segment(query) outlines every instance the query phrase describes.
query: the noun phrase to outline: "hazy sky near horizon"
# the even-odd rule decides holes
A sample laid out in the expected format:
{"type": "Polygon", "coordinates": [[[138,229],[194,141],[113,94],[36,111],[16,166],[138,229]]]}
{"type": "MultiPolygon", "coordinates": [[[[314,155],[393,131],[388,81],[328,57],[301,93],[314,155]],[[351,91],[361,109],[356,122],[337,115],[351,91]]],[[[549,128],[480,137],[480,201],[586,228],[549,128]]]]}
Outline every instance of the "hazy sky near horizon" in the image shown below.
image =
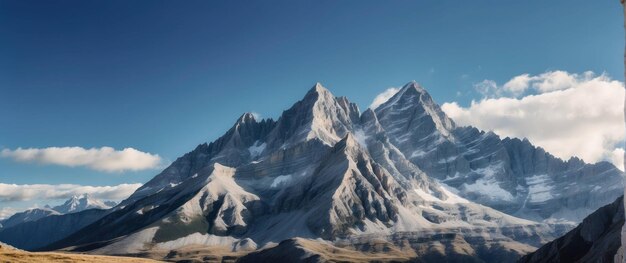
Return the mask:
{"type": "MultiPolygon", "coordinates": [[[[318,81],[338,96],[346,96],[364,110],[380,92],[415,80],[422,84],[439,104],[445,103],[469,124],[476,120],[467,117],[470,112],[479,112],[480,108],[470,108],[471,103],[491,96],[485,88],[501,88],[514,77],[529,74],[526,91],[531,90],[535,82],[549,78],[570,77],[576,81],[571,87],[584,86],[602,75],[601,85],[620,87],[614,80],[623,82],[624,33],[621,7],[618,0],[436,1],[47,1],[1,0],[0,5],[0,149],[0,190],[0,207],[19,209],[36,204],[54,203],[74,193],[72,185],[101,187],[128,184],[102,194],[99,188],[88,188],[104,198],[117,197],[150,179],[166,165],[203,142],[210,142],[225,132],[242,113],[250,111],[273,119],[303,96],[318,81]],[[52,194],[17,198],[9,194],[23,191],[11,184],[38,184],[52,194]],[[547,72],[562,72],[566,75],[541,75],[547,72]],[[594,77],[586,77],[588,71],[595,72],[594,77]]],[[[536,87],[530,96],[549,92],[536,87]]],[[[606,151],[594,155],[607,160],[606,151]]],[[[491,123],[484,127],[499,130],[491,123]]],[[[516,131],[501,131],[516,135],[516,131]]]]}

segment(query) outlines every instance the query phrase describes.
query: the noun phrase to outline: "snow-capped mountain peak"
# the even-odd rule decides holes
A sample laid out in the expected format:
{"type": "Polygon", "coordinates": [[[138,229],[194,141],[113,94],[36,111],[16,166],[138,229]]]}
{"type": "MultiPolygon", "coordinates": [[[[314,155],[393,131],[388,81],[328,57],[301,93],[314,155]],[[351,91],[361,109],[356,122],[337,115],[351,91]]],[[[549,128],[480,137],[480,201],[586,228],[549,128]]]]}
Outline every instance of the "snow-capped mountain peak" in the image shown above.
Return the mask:
{"type": "Polygon", "coordinates": [[[91,209],[95,208],[100,209],[109,209],[112,207],[108,204],[112,204],[109,202],[106,203],[102,201],[95,198],[88,194],[83,194],[81,195],[74,195],[63,204],[58,206],[53,207],[52,209],[62,214],[79,212],[87,209],[91,209]]]}
{"type": "Polygon", "coordinates": [[[278,121],[277,125],[269,136],[269,143],[272,147],[281,148],[286,148],[301,142],[316,139],[329,146],[333,145],[346,135],[346,133],[351,130],[355,122],[358,122],[359,114],[356,104],[351,103],[345,98],[337,98],[327,89],[323,87],[320,83],[317,83],[306,93],[303,99],[297,102],[289,109],[284,112],[278,121]]]}
{"type": "Polygon", "coordinates": [[[404,87],[386,102],[381,105],[375,110],[382,120],[382,116],[391,115],[404,115],[405,117],[420,118],[427,117],[423,121],[429,120],[433,122],[439,133],[445,136],[449,136],[450,131],[456,127],[453,121],[445,115],[438,105],[433,101],[430,95],[421,85],[414,81],[412,81],[403,86],[404,87]]]}
{"type": "Polygon", "coordinates": [[[247,113],[242,114],[238,119],[236,123],[237,124],[252,123],[250,122],[255,123],[256,121],[256,120],[253,113],[249,112],[245,112],[247,113]]]}

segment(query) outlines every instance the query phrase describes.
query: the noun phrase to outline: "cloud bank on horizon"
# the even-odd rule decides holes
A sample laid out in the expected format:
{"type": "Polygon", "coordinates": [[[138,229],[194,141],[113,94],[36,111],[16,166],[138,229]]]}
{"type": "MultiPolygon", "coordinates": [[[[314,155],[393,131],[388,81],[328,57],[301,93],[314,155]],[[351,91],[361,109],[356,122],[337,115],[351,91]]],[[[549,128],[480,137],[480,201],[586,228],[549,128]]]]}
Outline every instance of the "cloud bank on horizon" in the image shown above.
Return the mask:
{"type": "Polygon", "coordinates": [[[46,184],[8,184],[0,183],[0,202],[13,201],[46,200],[57,200],[68,199],[76,195],[89,194],[95,198],[106,200],[123,200],[129,196],[142,185],[138,183],[128,184],[121,184],[113,186],[90,186],[71,184],[60,184],[56,185],[46,184]]]}
{"type": "Polygon", "coordinates": [[[623,158],[625,133],[623,108],[624,84],[611,78],[605,74],[597,75],[592,72],[577,74],[560,71],[549,71],[538,75],[523,74],[514,77],[503,85],[498,85],[494,80],[485,80],[475,85],[476,90],[484,97],[477,101],[472,101],[470,106],[464,108],[455,102],[442,104],[442,110],[459,125],[471,125],[483,130],[490,130],[501,136],[527,138],[534,144],[563,159],[568,159],[574,155],[588,162],[595,162],[605,160],[613,162],[618,168],[624,170],[623,158]]]}
{"type": "Polygon", "coordinates": [[[133,148],[125,148],[122,150],[116,150],[111,147],[91,148],[87,149],[80,147],[49,147],[47,148],[18,148],[14,150],[8,149],[3,149],[0,153],[0,157],[9,158],[15,161],[21,162],[47,164],[74,167],[83,166],[97,171],[106,172],[113,172],[136,171],[159,168],[163,166],[163,159],[157,154],[153,154],[140,151],[133,148]]]}

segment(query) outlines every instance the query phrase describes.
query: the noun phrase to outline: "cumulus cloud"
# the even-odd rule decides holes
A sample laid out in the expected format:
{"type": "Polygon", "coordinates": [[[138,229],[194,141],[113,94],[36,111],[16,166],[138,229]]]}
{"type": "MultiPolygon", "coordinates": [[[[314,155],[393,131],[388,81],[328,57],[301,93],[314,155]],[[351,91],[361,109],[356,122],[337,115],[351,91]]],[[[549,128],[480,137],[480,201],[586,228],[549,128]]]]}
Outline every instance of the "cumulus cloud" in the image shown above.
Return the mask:
{"type": "Polygon", "coordinates": [[[158,168],[162,166],[162,160],[159,155],[147,153],[131,148],[126,148],[122,150],[116,150],[110,147],[93,148],[87,149],[80,147],[51,147],[47,148],[18,148],[14,150],[8,149],[3,149],[0,153],[0,157],[9,158],[21,162],[32,162],[44,164],[50,164],[74,167],[82,166],[99,171],[108,172],[134,171],[158,168]]]}
{"type": "Polygon", "coordinates": [[[474,87],[478,93],[479,92],[483,97],[499,97],[501,93],[501,89],[499,89],[496,82],[492,80],[482,80],[484,81],[475,84],[474,87]]]}
{"type": "Polygon", "coordinates": [[[522,74],[524,75],[520,75],[513,78],[503,85],[503,89],[507,91],[512,93],[515,97],[520,95],[528,89],[531,78],[529,74],[522,74]]]}
{"type": "MultiPolygon", "coordinates": [[[[492,80],[484,80],[483,82],[475,84],[475,89],[486,98],[491,97],[518,97],[530,91],[532,91],[538,94],[560,90],[568,89],[589,81],[597,77],[593,72],[589,71],[582,73],[584,74],[569,73],[565,71],[549,71],[532,77],[530,74],[524,74],[514,77],[500,87],[492,80]],[[484,83],[490,83],[489,89],[486,89],[484,83]]],[[[603,74],[601,77],[607,78],[603,74]]]]}
{"type": "Polygon", "coordinates": [[[586,72],[582,75],[574,74],[570,74],[564,71],[550,71],[534,77],[530,79],[532,87],[542,93],[547,92],[558,90],[568,89],[578,85],[582,82],[587,82],[594,78],[594,74],[591,72],[586,72]]]}
{"type": "Polygon", "coordinates": [[[11,207],[2,207],[4,208],[0,208],[0,220],[6,219],[14,214],[20,210],[15,209],[11,207]]]}
{"type": "Polygon", "coordinates": [[[68,199],[74,195],[89,194],[96,198],[106,200],[121,200],[126,198],[143,184],[122,184],[114,186],[89,186],[70,184],[60,184],[56,185],[44,184],[27,184],[21,185],[0,183],[0,201],[22,201],[37,200],[68,199]]]}
{"type": "Polygon", "coordinates": [[[397,93],[400,89],[401,88],[391,87],[376,96],[369,107],[369,108],[373,110],[375,109],[382,104],[386,102],[397,93]]]}
{"type": "Polygon", "coordinates": [[[625,152],[624,148],[618,148],[614,150],[613,151],[611,157],[611,162],[615,164],[616,166],[622,170],[624,170],[624,156],[625,152]]]}
{"type": "Polygon", "coordinates": [[[479,101],[472,101],[470,107],[463,107],[454,102],[442,104],[442,108],[458,125],[471,125],[484,130],[491,130],[502,136],[527,138],[536,145],[540,146],[556,156],[565,159],[576,156],[588,162],[595,162],[603,160],[611,161],[617,166],[623,169],[623,148],[622,144],[625,138],[624,115],[623,110],[624,88],[623,83],[611,79],[604,74],[597,76],[590,72],[582,74],[572,74],[562,71],[554,71],[534,76],[526,74],[515,77],[502,86],[495,85],[491,94],[500,94],[501,96],[486,96],[479,101]],[[516,98],[515,93],[522,96],[516,98]]]}

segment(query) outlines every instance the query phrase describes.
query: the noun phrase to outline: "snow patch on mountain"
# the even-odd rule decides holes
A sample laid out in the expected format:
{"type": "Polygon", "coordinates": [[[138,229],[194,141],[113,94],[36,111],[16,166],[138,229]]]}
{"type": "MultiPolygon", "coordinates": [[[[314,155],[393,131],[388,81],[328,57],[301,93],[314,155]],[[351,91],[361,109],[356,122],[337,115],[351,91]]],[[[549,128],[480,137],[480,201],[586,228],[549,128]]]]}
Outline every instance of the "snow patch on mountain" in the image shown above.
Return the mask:
{"type": "Polygon", "coordinates": [[[292,179],[292,175],[290,174],[288,175],[281,175],[274,178],[270,186],[271,188],[275,188],[279,186],[287,183],[291,181],[292,179]]]}
{"type": "Polygon", "coordinates": [[[366,147],[367,145],[367,139],[369,138],[362,129],[357,129],[353,134],[358,143],[363,147],[366,147]]]}
{"type": "Polygon", "coordinates": [[[528,186],[528,201],[533,202],[531,203],[542,202],[547,201],[555,197],[551,192],[553,188],[552,181],[548,175],[543,174],[541,175],[536,175],[526,178],[526,182],[528,186]]]}
{"type": "Polygon", "coordinates": [[[267,143],[261,143],[258,141],[256,141],[253,145],[248,148],[249,153],[250,151],[251,158],[255,158],[259,156],[265,149],[267,145],[265,144],[267,143]]]}
{"type": "Polygon", "coordinates": [[[473,172],[483,176],[477,180],[473,183],[469,184],[465,183],[462,188],[465,193],[469,193],[481,196],[487,197],[493,200],[498,200],[511,201],[515,199],[513,195],[508,191],[504,189],[500,186],[498,181],[495,176],[497,174],[504,168],[502,162],[497,164],[493,164],[483,168],[477,169],[473,172]]]}
{"type": "Polygon", "coordinates": [[[434,202],[448,204],[466,204],[471,202],[466,199],[461,197],[449,190],[451,188],[442,186],[439,190],[442,192],[444,197],[442,198],[435,196],[428,188],[428,192],[421,189],[422,188],[417,188],[413,189],[420,197],[426,201],[430,202],[434,202]]]}
{"type": "Polygon", "coordinates": [[[446,203],[453,204],[457,204],[470,203],[470,201],[466,199],[459,196],[458,194],[458,190],[455,189],[448,186],[444,184],[442,184],[442,186],[440,190],[444,193],[447,198],[443,201],[446,203]]]}

